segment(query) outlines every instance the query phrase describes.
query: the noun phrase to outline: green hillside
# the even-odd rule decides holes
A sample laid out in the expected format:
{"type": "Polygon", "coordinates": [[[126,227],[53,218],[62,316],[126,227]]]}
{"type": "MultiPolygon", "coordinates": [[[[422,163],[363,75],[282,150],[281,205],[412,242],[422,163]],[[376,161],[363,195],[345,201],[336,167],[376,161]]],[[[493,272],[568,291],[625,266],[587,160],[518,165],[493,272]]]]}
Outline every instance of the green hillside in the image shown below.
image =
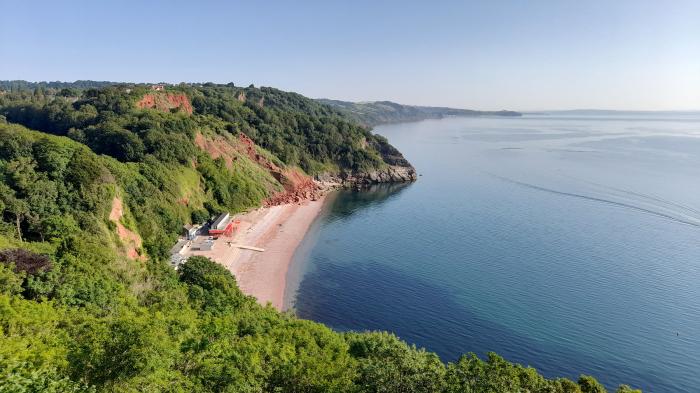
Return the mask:
{"type": "Polygon", "coordinates": [[[435,107],[404,105],[388,101],[360,102],[352,102],[324,99],[318,99],[317,101],[330,106],[340,111],[347,116],[366,126],[372,127],[378,125],[383,124],[414,121],[429,119],[438,119],[451,116],[473,117],[478,116],[495,116],[516,117],[522,115],[517,112],[504,110],[498,111],[482,111],[444,107],[435,107]]]}
{"type": "Polygon", "coordinates": [[[240,211],[255,206],[284,188],[283,174],[290,170],[312,175],[335,172],[379,171],[388,166],[410,166],[398,151],[335,109],[301,96],[274,89],[217,85],[178,85],[156,90],[147,85],[121,85],[92,88],[73,86],[24,88],[0,93],[0,383],[0,392],[604,392],[594,378],[583,376],[576,383],[565,379],[545,379],[533,369],[512,364],[493,354],[484,361],[472,354],[446,365],[435,354],[410,346],[389,333],[337,333],[322,325],[262,307],[239,290],[234,277],[220,265],[196,256],[176,271],[167,262],[168,252],[183,224],[205,219],[223,210],[240,211]]]}

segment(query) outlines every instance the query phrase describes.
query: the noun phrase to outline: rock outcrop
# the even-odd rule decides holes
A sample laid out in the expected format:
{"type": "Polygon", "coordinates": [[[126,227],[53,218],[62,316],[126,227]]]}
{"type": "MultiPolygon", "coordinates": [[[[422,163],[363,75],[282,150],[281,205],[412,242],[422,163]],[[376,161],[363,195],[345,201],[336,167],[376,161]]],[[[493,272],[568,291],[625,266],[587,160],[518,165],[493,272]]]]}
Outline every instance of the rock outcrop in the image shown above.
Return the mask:
{"type": "Polygon", "coordinates": [[[406,166],[388,165],[387,167],[369,172],[342,172],[338,174],[322,174],[316,176],[316,180],[325,183],[337,183],[343,186],[359,186],[386,183],[411,182],[417,180],[417,175],[415,169],[411,166],[406,166]]]}

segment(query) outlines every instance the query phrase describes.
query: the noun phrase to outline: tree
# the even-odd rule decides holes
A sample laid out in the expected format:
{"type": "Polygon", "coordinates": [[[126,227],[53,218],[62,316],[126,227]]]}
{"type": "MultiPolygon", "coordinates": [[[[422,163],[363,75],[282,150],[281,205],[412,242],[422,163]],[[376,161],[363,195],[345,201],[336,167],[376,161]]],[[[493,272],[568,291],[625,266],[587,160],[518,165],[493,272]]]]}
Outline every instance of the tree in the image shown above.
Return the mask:
{"type": "Polygon", "coordinates": [[[64,171],[71,159],[73,154],[73,150],[67,144],[58,142],[56,139],[45,137],[35,142],[32,147],[33,151],[39,170],[46,172],[51,178],[58,179],[62,177],[64,171]]]}
{"type": "Polygon", "coordinates": [[[18,239],[23,243],[23,239],[21,225],[29,211],[29,204],[25,201],[14,197],[12,189],[11,190],[3,184],[0,184],[0,197],[4,206],[5,211],[9,212],[13,215],[18,239]]]}
{"type": "Polygon", "coordinates": [[[381,392],[436,392],[442,390],[445,368],[436,355],[407,345],[392,334],[382,332],[361,334],[349,333],[346,337],[349,347],[349,353],[358,361],[358,373],[356,384],[363,387],[363,391],[380,393],[381,392]]]}
{"type": "Polygon", "coordinates": [[[211,215],[209,213],[206,209],[198,209],[192,211],[191,216],[192,223],[199,224],[203,223],[210,219],[211,215]]]}
{"type": "Polygon", "coordinates": [[[77,89],[71,88],[62,88],[58,93],[59,96],[66,97],[75,97],[79,96],[79,93],[77,89]]]}
{"type": "Polygon", "coordinates": [[[638,389],[632,389],[630,386],[626,385],[620,385],[617,390],[616,392],[619,393],[642,393],[642,391],[638,389]]]}
{"type": "Polygon", "coordinates": [[[590,376],[581,375],[578,381],[579,386],[580,385],[582,393],[605,393],[607,392],[603,385],[599,383],[596,379],[590,376]]]}
{"type": "Polygon", "coordinates": [[[68,238],[72,236],[80,234],[80,228],[74,218],[69,215],[53,215],[45,219],[43,223],[43,231],[46,235],[46,240],[53,242],[61,242],[64,246],[68,238]]]}
{"type": "Polygon", "coordinates": [[[222,266],[205,257],[197,256],[189,257],[187,262],[180,266],[179,273],[180,280],[189,285],[189,296],[192,303],[198,308],[218,315],[231,312],[245,302],[251,301],[241,293],[236,284],[236,280],[232,274],[222,266]]]}
{"type": "Polygon", "coordinates": [[[14,264],[10,263],[0,263],[0,294],[13,295],[19,295],[22,291],[23,275],[15,272],[14,264]]]}

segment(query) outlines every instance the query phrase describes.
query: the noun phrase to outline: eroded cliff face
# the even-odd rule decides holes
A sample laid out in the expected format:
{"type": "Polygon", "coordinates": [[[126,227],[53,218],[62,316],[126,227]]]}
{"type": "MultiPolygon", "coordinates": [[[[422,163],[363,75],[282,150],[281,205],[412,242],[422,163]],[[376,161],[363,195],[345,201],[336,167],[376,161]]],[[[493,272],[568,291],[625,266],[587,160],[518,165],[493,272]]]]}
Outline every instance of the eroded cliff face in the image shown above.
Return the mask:
{"type": "Polygon", "coordinates": [[[373,184],[386,183],[410,182],[418,179],[414,168],[408,164],[398,152],[394,152],[395,156],[393,162],[398,162],[405,165],[388,165],[383,168],[367,172],[342,171],[338,173],[331,173],[318,175],[313,178],[305,174],[298,167],[280,167],[263,155],[259,153],[257,145],[246,135],[242,132],[233,138],[226,138],[220,135],[205,136],[198,132],[195,137],[195,144],[213,158],[223,158],[229,170],[235,170],[234,166],[237,160],[243,156],[259,166],[270,174],[282,188],[282,191],[270,189],[270,196],[262,202],[264,206],[271,206],[292,203],[299,203],[305,200],[315,200],[330,189],[343,187],[368,186],[373,184]]]}
{"type": "MultiPolygon", "coordinates": [[[[387,165],[382,168],[365,172],[342,170],[338,173],[329,173],[310,177],[295,167],[280,167],[258,152],[258,147],[253,140],[242,132],[233,140],[219,136],[205,136],[198,132],[195,137],[195,144],[213,158],[223,157],[229,169],[233,169],[234,164],[241,154],[245,156],[268,172],[282,186],[283,191],[271,191],[271,195],[264,202],[266,206],[298,202],[308,199],[315,199],[329,188],[358,186],[385,183],[411,182],[417,180],[416,171],[397,149],[392,146],[384,139],[368,141],[365,137],[360,143],[364,149],[371,147],[378,151],[387,165]]],[[[193,108],[186,94],[161,91],[154,91],[143,96],[137,103],[138,108],[149,108],[165,111],[181,111],[188,114],[193,114],[193,108]]],[[[244,103],[248,99],[243,91],[236,98],[244,103]]],[[[262,97],[257,104],[262,107],[264,103],[262,97]]]]}
{"type": "Polygon", "coordinates": [[[297,203],[307,199],[316,200],[320,195],[322,188],[312,178],[304,174],[300,169],[293,167],[281,168],[265,157],[259,154],[257,150],[257,146],[245,133],[240,133],[238,137],[239,144],[242,153],[246,154],[251,160],[269,172],[283,187],[284,191],[277,192],[272,195],[262,203],[266,206],[271,206],[289,203],[297,203]]]}
{"type": "Polygon", "coordinates": [[[146,108],[157,109],[163,111],[179,110],[191,115],[193,113],[193,109],[188,97],[184,94],[175,94],[159,92],[152,93],[146,94],[137,102],[137,106],[142,109],[146,108]]]}
{"type": "Polygon", "coordinates": [[[142,246],[142,239],[138,234],[130,230],[123,225],[121,221],[124,211],[122,200],[119,196],[114,196],[112,203],[112,207],[110,213],[109,218],[115,225],[117,234],[122,243],[122,248],[120,252],[124,253],[129,259],[142,261],[146,260],[146,256],[141,254],[142,246]]]}
{"type": "Polygon", "coordinates": [[[284,191],[276,193],[268,198],[264,202],[264,206],[271,206],[292,203],[298,203],[307,200],[315,200],[319,198],[325,190],[323,185],[319,184],[310,177],[304,174],[297,168],[286,168],[279,172],[272,173],[278,180],[283,185],[284,191]]]}
{"type": "Polygon", "coordinates": [[[271,206],[289,203],[297,203],[307,200],[316,200],[324,192],[324,186],[302,172],[299,168],[293,167],[282,168],[263,155],[259,154],[257,145],[245,134],[241,133],[235,138],[228,139],[221,136],[205,136],[199,132],[195,135],[195,144],[202,150],[206,152],[213,158],[222,158],[229,169],[235,170],[234,166],[236,161],[243,156],[269,173],[281,187],[282,191],[270,189],[270,196],[262,202],[264,206],[271,206]]]}

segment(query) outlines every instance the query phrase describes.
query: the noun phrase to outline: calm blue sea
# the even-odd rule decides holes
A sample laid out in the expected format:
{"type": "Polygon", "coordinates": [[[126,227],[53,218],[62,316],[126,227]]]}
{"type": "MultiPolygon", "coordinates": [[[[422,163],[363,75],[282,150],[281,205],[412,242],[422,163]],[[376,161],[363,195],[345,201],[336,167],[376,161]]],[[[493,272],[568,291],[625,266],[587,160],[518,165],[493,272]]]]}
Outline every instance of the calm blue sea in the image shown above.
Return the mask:
{"type": "Polygon", "coordinates": [[[386,186],[362,192],[343,191],[333,197],[299,249],[289,277],[288,301],[300,317],[322,322],[338,330],[387,330],[452,362],[467,351],[483,355],[491,350],[514,362],[534,366],[547,377],[563,376],[575,379],[582,373],[594,375],[611,389],[624,382],[647,392],[698,392],[700,388],[700,115],[561,116],[533,115],[520,118],[454,118],[378,127],[375,132],[386,136],[416,167],[421,176],[415,184],[386,186]]]}

